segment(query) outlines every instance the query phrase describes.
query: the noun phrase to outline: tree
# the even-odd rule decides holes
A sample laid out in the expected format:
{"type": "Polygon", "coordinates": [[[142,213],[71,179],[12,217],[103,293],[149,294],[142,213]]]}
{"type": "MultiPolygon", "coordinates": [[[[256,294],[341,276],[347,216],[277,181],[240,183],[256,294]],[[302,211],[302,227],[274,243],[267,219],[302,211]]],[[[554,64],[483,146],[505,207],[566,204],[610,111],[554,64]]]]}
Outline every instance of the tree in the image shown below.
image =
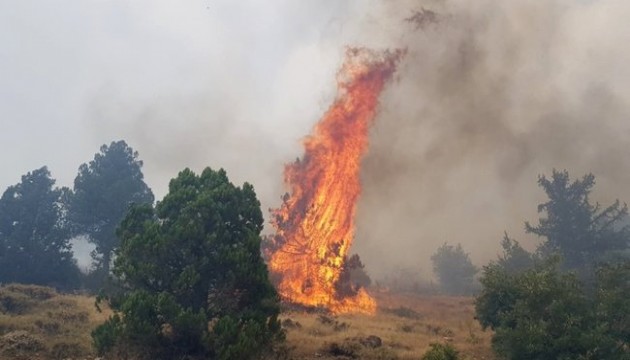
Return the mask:
{"type": "Polygon", "coordinates": [[[101,279],[105,279],[109,275],[112,255],[119,242],[115,232],[117,228],[132,204],[151,204],[155,200],[151,190],[143,180],[141,169],[143,164],[138,158],[138,154],[122,140],[101,147],[99,153],[95,154],[94,159],[87,164],[82,164],[74,181],[74,190],[70,197],[69,210],[70,219],[76,235],[87,235],[89,240],[96,246],[93,256],[96,262],[96,267],[101,279]]]}
{"type": "Polygon", "coordinates": [[[205,356],[222,359],[249,359],[267,349],[273,341],[282,337],[278,316],[279,304],[277,293],[269,281],[267,269],[260,252],[263,217],[253,187],[246,182],[240,189],[229,182],[225,171],[206,168],[199,177],[187,168],[170,182],[168,195],[154,208],[149,205],[135,206],[123,221],[118,233],[121,239],[113,271],[121,283],[122,293],[110,296],[109,302],[115,314],[108,322],[95,330],[93,337],[97,348],[101,353],[122,347],[134,349],[153,358],[176,358],[180,356],[205,356]]]}
{"type": "Polygon", "coordinates": [[[621,224],[627,220],[627,207],[617,201],[603,210],[599,204],[591,205],[589,195],[594,185],[594,178],[591,173],[571,183],[567,173],[553,170],[552,181],[542,176],[539,181],[550,200],[540,205],[538,211],[546,213],[535,227],[526,222],[526,230],[545,238],[535,254],[530,254],[506,234],[502,243],[504,254],[497,260],[484,267],[481,278],[482,290],[476,301],[476,315],[482,327],[494,330],[492,341],[493,348],[502,357],[508,359],[630,359],[630,318],[627,311],[630,305],[630,260],[622,254],[628,247],[628,229],[621,224]],[[603,260],[615,259],[608,265],[603,260]]]}
{"type": "Polygon", "coordinates": [[[439,279],[440,285],[445,293],[454,295],[469,294],[473,291],[473,283],[474,277],[478,270],[472,263],[468,254],[464,252],[460,243],[455,246],[444,243],[431,257],[434,272],[439,279]]]}
{"type": "Polygon", "coordinates": [[[611,253],[621,251],[628,248],[630,236],[629,227],[621,225],[628,215],[628,210],[625,204],[621,205],[618,200],[604,209],[597,203],[593,205],[589,200],[589,196],[595,183],[595,177],[591,174],[585,175],[582,179],[571,182],[567,171],[558,172],[554,168],[551,179],[541,176],[538,182],[548,196],[548,201],[538,206],[538,213],[545,213],[545,217],[540,217],[538,226],[533,226],[526,221],[526,231],[545,238],[544,242],[539,246],[539,251],[544,257],[557,252],[562,256],[565,269],[571,269],[580,271],[583,279],[593,272],[595,264],[611,253]]]}
{"type": "Polygon", "coordinates": [[[67,189],[52,188],[55,183],[46,166],[23,175],[19,184],[8,187],[0,199],[0,283],[14,282],[55,286],[61,288],[72,288],[78,285],[79,272],[74,260],[69,241],[69,232],[65,222],[63,202],[67,189]]]}
{"type": "Polygon", "coordinates": [[[537,259],[536,255],[530,253],[521,247],[518,241],[510,238],[507,233],[505,233],[501,243],[503,250],[503,254],[499,256],[496,264],[508,273],[513,274],[521,272],[534,266],[535,262],[537,259]]]}
{"type": "MultiPolygon", "coordinates": [[[[625,322],[628,318],[626,308],[615,308],[621,305],[628,305],[629,290],[626,277],[622,282],[626,282],[626,287],[617,287],[619,280],[610,273],[602,273],[597,284],[598,297],[592,298],[587,295],[577,277],[572,273],[563,272],[558,269],[559,257],[552,257],[536,264],[533,268],[517,273],[510,273],[494,262],[484,268],[480,281],[483,286],[482,291],[476,300],[476,316],[483,328],[491,328],[494,332],[492,343],[493,349],[502,357],[508,359],[550,359],[626,359],[630,356],[627,333],[628,327],[625,322]]],[[[621,268],[615,268],[611,273],[619,274],[621,268]]]]}

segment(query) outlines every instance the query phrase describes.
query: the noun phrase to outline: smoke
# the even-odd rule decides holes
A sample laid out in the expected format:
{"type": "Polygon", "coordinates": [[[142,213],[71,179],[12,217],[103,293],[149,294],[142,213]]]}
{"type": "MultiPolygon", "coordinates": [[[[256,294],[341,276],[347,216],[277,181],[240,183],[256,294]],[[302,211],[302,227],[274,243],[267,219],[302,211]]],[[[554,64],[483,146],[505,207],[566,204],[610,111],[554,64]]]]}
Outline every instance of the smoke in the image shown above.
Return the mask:
{"type": "Polygon", "coordinates": [[[382,101],[381,113],[373,129],[369,155],[365,160],[363,172],[364,192],[359,208],[358,231],[355,249],[365,261],[369,270],[378,275],[397,267],[419,268],[430,276],[430,256],[440,244],[461,242],[476,263],[481,265],[496,255],[500,238],[504,230],[520,239],[527,248],[533,248],[538,240],[524,236],[523,220],[537,220],[536,205],[545,199],[536,182],[538,174],[550,174],[553,168],[567,169],[574,178],[593,171],[597,178],[594,199],[605,203],[617,198],[630,199],[630,178],[626,158],[630,132],[630,70],[630,50],[624,46],[630,39],[630,4],[623,1],[483,1],[400,2],[382,2],[390,16],[382,27],[398,23],[396,45],[410,50],[398,78],[382,101]],[[437,14],[433,22],[411,23],[402,20],[423,9],[437,14]]]}
{"type": "Polygon", "coordinates": [[[536,205],[545,198],[536,184],[538,174],[549,174],[553,168],[567,169],[575,178],[591,171],[598,177],[594,200],[630,199],[630,175],[625,162],[628,146],[630,98],[630,47],[630,3],[624,0],[473,1],[453,0],[370,0],[297,2],[289,0],[271,2],[222,0],[209,2],[185,2],[174,11],[171,1],[138,2],[128,6],[120,1],[110,13],[120,34],[112,36],[111,23],[97,23],[92,41],[100,45],[83,59],[108,59],[107,65],[82,66],[82,73],[99,74],[108,81],[92,81],[85,92],[90,98],[80,126],[87,131],[91,150],[84,150],[86,162],[101,143],[124,137],[141,154],[147,179],[159,198],[166,192],[167,181],[183,168],[225,167],[234,183],[253,182],[265,209],[280,205],[283,166],[303,153],[300,142],[329,106],[336,91],[334,74],[342,62],[345,45],[377,48],[406,48],[409,52],[381,101],[381,109],[371,133],[370,151],[364,162],[355,247],[372,275],[378,276],[398,267],[417,268],[430,276],[430,256],[442,242],[461,243],[479,266],[496,255],[504,229],[532,249],[537,240],[523,235],[523,220],[537,220],[536,205]],[[435,12],[435,17],[413,17],[422,10],[435,12]],[[119,11],[129,15],[128,21],[118,20],[119,11]]]}
{"type": "Polygon", "coordinates": [[[138,6],[132,17],[145,26],[130,30],[121,38],[111,39],[108,32],[105,36],[107,41],[113,41],[120,51],[107,56],[114,57],[108,70],[111,77],[93,92],[83,121],[92,138],[104,142],[124,137],[140,154],[145,163],[144,173],[159,199],[166,193],[168,181],[186,166],[198,171],[206,166],[226,168],[232,181],[239,184],[246,181],[254,184],[265,209],[277,206],[284,189],[282,182],[283,165],[301,155],[300,139],[306,135],[334,94],[334,75],[343,53],[343,47],[328,45],[326,38],[335,34],[346,11],[346,6],[334,0],[297,4],[293,1],[281,0],[270,4],[252,0],[235,2],[224,0],[205,3],[200,1],[179,5],[176,14],[170,13],[172,1],[146,2],[146,10],[138,6]]]}

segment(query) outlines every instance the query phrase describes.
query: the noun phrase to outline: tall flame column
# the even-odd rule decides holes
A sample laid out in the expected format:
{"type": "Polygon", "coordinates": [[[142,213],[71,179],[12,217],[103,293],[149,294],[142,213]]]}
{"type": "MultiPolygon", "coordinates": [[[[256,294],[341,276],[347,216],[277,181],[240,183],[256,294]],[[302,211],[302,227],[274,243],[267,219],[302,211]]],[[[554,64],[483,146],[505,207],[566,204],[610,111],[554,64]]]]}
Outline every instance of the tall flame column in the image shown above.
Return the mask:
{"type": "Polygon", "coordinates": [[[279,292],[288,301],[308,306],[324,306],[334,313],[358,312],[375,313],[376,302],[362,289],[350,296],[339,294],[335,287],[342,271],[344,261],[354,237],[354,222],[357,201],[361,191],[360,176],[361,161],[368,147],[368,130],[375,116],[379,96],[387,82],[391,78],[403,51],[377,53],[366,49],[351,48],[347,50],[347,57],[337,76],[339,93],[335,101],[315,127],[313,133],[304,140],[304,154],[301,159],[285,166],[284,179],[291,191],[279,209],[272,210],[273,220],[279,242],[277,249],[272,253],[269,263],[271,271],[280,275],[279,292]]]}

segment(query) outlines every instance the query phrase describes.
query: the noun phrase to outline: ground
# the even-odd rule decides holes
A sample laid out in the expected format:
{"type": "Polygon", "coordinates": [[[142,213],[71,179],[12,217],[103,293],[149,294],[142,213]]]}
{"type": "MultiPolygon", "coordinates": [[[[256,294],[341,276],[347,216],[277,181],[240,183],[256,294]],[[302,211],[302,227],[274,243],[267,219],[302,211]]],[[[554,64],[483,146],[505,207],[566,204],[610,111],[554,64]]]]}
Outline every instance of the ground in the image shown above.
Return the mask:
{"type": "MultiPolygon", "coordinates": [[[[458,349],[463,359],[493,359],[490,349],[490,333],[482,331],[474,318],[473,299],[468,297],[425,296],[377,293],[378,311],[376,315],[351,315],[331,316],[323,313],[285,310],[282,315],[283,325],[287,332],[285,355],[289,359],[419,359],[432,342],[449,343],[458,349]]],[[[48,288],[24,285],[6,285],[0,288],[0,359],[32,359],[37,360],[60,359],[94,359],[90,335],[92,329],[107,318],[109,313],[96,311],[93,297],[82,295],[64,295],[48,288]]]]}
{"type": "Polygon", "coordinates": [[[479,325],[474,319],[473,299],[468,297],[426,296],[379,293],[376,296],[379,309],[375,316],[363,315],[343,315],[336,317],[298,312],[283,312],[283,323],[287,329],[287,342],[292,357],[296,359],[334,359],[343,354],[346,358],[375,359],[419,359],[429,348],[429,344],[434,342],[449,343],[460,351],[462,359],[493,359],[490,347],[491,333],[482,331],[479,325]],[[377,342],[375,336],[381,340],[381,346],[369,341],[377,342]]]}
{"type": "Polygon", "coordinates": [[[90,332],[95,326],[105,321],[108,315],[96,311],[94,297],[78,295],[63,295],[50,288],[28,285],[11,284],[0,287],[0,359],[31,359],[35,360],[62,359],[93,359],[90,332]]]}

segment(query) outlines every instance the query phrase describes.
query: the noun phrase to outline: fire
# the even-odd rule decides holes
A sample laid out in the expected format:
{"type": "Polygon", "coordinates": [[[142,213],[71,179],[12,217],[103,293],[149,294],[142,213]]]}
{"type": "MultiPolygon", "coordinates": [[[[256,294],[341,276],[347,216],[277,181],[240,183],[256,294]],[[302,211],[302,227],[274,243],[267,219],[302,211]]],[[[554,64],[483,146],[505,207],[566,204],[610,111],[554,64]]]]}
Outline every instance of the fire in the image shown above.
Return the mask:
{"type": "Polygon", "coordinates": [[[341,287],[341,278],[354,235],[354,220],[357,201],[361,191],[360,176],[361,161],[368,148],[368,131],[374,119],[378,103],[378,98],[385,85],[392,76],[403,53],[399,51],[379,53],[361,48],[349,48],[347,52],[345,61],[337,76],[339,93],[335,101],[315,127],[312,134],[304,140],[304,156],[285,167],[284,179],[290,190],[279,209],[272,210],[272,223],[276,229],[275,243],[270,255],[269,265],[272,272],[280,275],[279,292],[287,301],[308,306],[322,306],[334,313],[360,312],[370,314],[376,311],[376,302],[363,288],[341,287]]]}

